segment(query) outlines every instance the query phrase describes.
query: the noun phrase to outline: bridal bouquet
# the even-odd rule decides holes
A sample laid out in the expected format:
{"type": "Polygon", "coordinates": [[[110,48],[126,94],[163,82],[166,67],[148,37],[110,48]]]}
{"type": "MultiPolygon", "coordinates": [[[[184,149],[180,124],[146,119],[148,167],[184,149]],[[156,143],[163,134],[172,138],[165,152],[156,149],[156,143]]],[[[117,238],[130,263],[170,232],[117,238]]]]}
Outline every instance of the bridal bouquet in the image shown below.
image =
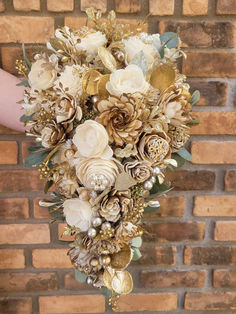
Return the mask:
{"type": "Polygon", "coordinates": [[[132,277],[126,269],[130,262],[141,257],[140,248],[142,241],[141,236],[146,232],[141,220],[145,211],[153,211],[159,207],[158,197],[171,187],[165,178],[165,173],[183,165],[185,159],[190,160],[191,156],[184,147],[189,137],[189,127],[197,123],[192,117],[192,106],[199,98],[198,90],[191,96],[185,76],[178,71],[176,60],[184,54],[180,48],[181,41],[176,34],[171,32],[151,35],[142,32],[142,25],[138,25],[134,32],[129,25],[118,24],[113,10],[108,14],[107,19],[102,18],[101,13],[88,8],[87,13],[89,22],[93,27],[85,26],[78,30],[72,30],[66,26],[55,30],[55,37],[50,39],[46,48],[34,56],[34,63],[30,63],[23,48],[24,61],[17,60],[17,70],[27,78],[19,84],[27,86],[22,103],[26,113],[20,118],[25,124],[27,135],[35,137],[37,145],[29,148],[30,154],[25,162],[26,167],[38,167],[40,178],[46,180],[45,193],[51,188],[51,200],[41,200],[40,205],[47,207],[54,220],[65,220],[67,224],[64,234],[74,236],[68,254],[75,269],[76,278],[101,289],[103,293],[109,296],[110,304],[115,308],[118,296],[130,293],[133,286],[132,277]]]}

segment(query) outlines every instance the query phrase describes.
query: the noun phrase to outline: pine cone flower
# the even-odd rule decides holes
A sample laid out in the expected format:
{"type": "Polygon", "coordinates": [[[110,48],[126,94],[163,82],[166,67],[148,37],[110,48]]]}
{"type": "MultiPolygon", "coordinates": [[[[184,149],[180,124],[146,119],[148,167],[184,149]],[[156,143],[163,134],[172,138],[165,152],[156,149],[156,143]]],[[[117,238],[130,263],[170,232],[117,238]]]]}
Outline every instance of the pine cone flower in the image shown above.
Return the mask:
{"type": "Polygon", "coordinates": [[[118,221],[118,220],[122,214],[126,214],[129,210],[129,209],[133,207],[133,201],[131,198],[131,194],[129,190],[125,191],[120,191],[112,190],[109,194],[105,195],[101,202],[101,204],[100,215],[106,219],[107,221],[114,222],[118,221]]]}
{"type": "Polygon", "coordinates": [[[133,143],[137,142],[140,133],[142,128],[141,116],[143,112],[142,105],[140,102],[133,98],[126,96],[121,96],[121,99],[114,97],[109,97],[108,100],[104,100],[100,101],[97,105],[98,114],[97,121],[103,125],[106,129],[109,136],[110,143],[115,142],[116,145],[121,146],[126,143],[133,143]]]}

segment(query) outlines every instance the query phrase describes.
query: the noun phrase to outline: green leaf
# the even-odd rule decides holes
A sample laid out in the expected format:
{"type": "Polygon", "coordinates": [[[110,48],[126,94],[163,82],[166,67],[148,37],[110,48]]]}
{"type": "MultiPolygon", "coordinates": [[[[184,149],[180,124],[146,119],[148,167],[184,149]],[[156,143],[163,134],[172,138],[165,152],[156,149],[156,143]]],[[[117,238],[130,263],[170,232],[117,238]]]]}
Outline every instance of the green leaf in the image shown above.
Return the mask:
{"type": "Polygon", "coordinates": [[[200,99],[200,94],[199,90],[195,90],[192,95],[191,98],[191,104],[192,106],[196,104],[200,99]]]}
{"type": "Polygon", "coordinates": [[[26,115],[22,115],[20,118],[20,122],[25,123],[23,122],[29,121],[33,121],[33,115],[28,116],[26,115]]]}
{"type": "Polygon", "coordinates": [[[195,120],[191,120],[188,124],[187,122],[187,126],[194,126],[199,124],[200,122],[200,120],[194,119],[195,120]]]}
{"type": "Polygon", "coordinates": [[[140,237],[135,237],[137,238],[133,238],[131,242],[132,247],[140,248],[142,245],[142,238],[140,237]]]}
{"type": "Polygon", "coordinates": [[[75,274],[75,279],[79,282],[85,282],[87,278],[87,275],[82,273],[76,269],[74,270],[75,274]]]}
{"type": "Polygon", "coordinates": [[[164,46],[161,46],[161,47],[159,51],[160,57],[163,58],[164,58],[164,46]]]}
{"type": "Polygon", "coordinates": [[[150,190],[150,194],[156,194],[160,192],[163,192],[169,189],[169,187],[165,184],[161,184],[157,181],[153,186],[154,187],[150,190]]]}
{"type": "Polygon", "coordinates": [[[178,44],[178,35],[176,33],[172,32],[166,32],[160,35],[161,42],[162,40],[163,45],[166,45],[169,49],[174,48],[176,48],[178,44]]]}
{"type": "Polygon", "coordinates": [[[25,46],[23,42],[22,47],[23,55],[24,59],[28,72],[30,72],[31,68],[31,64],[28,58],[27,57],[25,49],[25,46]]]}
{"type": "Polygon", "coordinates": [[[146,206],[148,207],[144,208],[144,212],[147,213],[152,213],[156,211],[160,208],[160,206],[156,207],[150,206],[146,206]]]}
{"type": "Polygon", "coordinates": [[[37,165],[43,162],[47,156],[49,154],[50,150],[43,150],[45,151],[34,152],[28,155],[24,164],[25,167],[28,168],[29,168],[33,166],[37,165]]]}
{"type": "Polygon", "coordinates": [[[140,52],[136,54],[132,60],[131,60],[129,64],[134,64],[138,66],[142,69],[143,73],[145,74],[147,70],[147,65],[146,58],[142,50],[140,52]]]}
{"type": "Polygon", "coordinates": [[[54,183],[53,180],[49,180],[51,181],[47,181],[44,188],[44,193],[46,194],[50,188],[53,184],[54,183]]]}
{"type": "Polygon", "coordinates": [[[172,158],[176,160],[178,165],[177,168],[179,168],[183,166],[185,162],[185,159],[181,157],[181,156],[176,153],[172,153],[171,158],[172,158]]]}
{"type": "Polygon", "coordinates": [[[132,248],[133,252],[133,255],[132,260],[136,261],[137,260],[141,258],[142,256],[142,255],[139,249],[137,248],[132,248]]]}
{"type": "Polygon", "coordinates": [[[101,288],[100,290],[101,294],[105,296],[107,298],[109,298],[110,297],[112,293],[111,290],[110,290],[106,288],[101,288]]]}
{"type": "Polygon", "coordinates": [[[48,211],[51,217],[56,220],[60,221],[64,221],[64,217],[62,212],[61,209],[53,210],[53,208],[57,207],[55,206],[50,206],[48,209],[48,211]]]}
{"type": "Polygon", "coordinates": [[[16,84],[16,86],[27,86],[25,87],[29,86],[28,80],[24,80],[24,81],[19,82],[21,83],[16,84]]]}
{"type": "Polygon", "coordinates": [[[183,148],[176,153],[183,158],[188,161],[192,161],[192,157],[190,153],[184,148],[183,148]]]}

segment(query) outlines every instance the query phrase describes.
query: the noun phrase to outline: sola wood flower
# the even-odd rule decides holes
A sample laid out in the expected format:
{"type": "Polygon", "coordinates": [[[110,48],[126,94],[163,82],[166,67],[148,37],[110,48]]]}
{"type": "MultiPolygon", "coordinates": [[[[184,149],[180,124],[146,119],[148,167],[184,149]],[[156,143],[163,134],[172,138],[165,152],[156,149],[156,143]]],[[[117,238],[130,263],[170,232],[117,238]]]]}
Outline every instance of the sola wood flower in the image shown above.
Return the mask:
{"type": "Polygon", "coordinates": [[[86,12],[94,27],[85,26],[75,31],[66,26],[57,29],[54,37],[49,40],[46,52],[35,55],[35,60],[31,64],[23,50],[25,60],[17,62],[18,70],[29,78],[21,83],[29,87],[25,92],[22,105],[26,112],[21,119],[27,128],[27,134],[36,138],[37,145],[30,147],[30,154],[26,161],[26,166],[39,166],[40,178],[46,179],[45,192],[50,189],[51,199],[42,201],[41,205],[47,207],[54,220],[64,220],[67,224],[63,235],[74,236],[68,254],[75,269],[75,278],[101,289],[109,298],[110,303],[115,310],[119,295],[131,293],[133,286],[132,276],[126,269],[132,260],[141,257],[140,248],[142,241],[141,237],[145,230],[142,224],[142,218],[147,206],[148,211],[156,210],[160,207],[159,197],[170,190],[170,183],[165,179],[166,169],[182,165],[190,156],[184,146],[189,136],[189,126],[197,122],[192,120],[191,111],[192,106],[200,98],[197,91],[191,96],[183,75],[177,70],[176,61],[182,54],[179,37],[172,32],[151,35],[141,32],[141,25],[137,26],[137,30],[131,31],[130,25],[119,24],[113,11],[108,13],[107,19],[103,19],[100,12],[89,8],[86,12]]]}

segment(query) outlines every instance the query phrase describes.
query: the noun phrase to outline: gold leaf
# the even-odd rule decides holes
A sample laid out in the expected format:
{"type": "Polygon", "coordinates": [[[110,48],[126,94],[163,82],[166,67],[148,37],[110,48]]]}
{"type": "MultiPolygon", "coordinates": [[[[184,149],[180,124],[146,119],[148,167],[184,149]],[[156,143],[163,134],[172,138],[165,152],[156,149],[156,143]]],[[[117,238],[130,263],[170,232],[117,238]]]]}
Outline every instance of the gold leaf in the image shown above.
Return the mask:
{"type": "Polygon", "coordinates": [[[128,294],[132,291],[133,287],[133,282],[132,277],[128,271],[124,270],[125,271],[116,271],[116,272],[112,280],[111,286],[114,291],[115,292],[121,294],[128,294]]]}
{"type": "Polygon", "coordinates": [[[114,276],[114,272],[115,274],[114,270],[110,269],[112,268],[107,269],[109,268],[105,268],[103,275],[103,281],[105,286],[110,290],[112,290],[112,280],[114,276]]]}
{"type": "Polygon", "coordinates": [[[112,255],[111,256],[111,264],[110,264],[113,269],[118,270],[122,270],[126,268],[129,264],[132,258],[132,253],[131,248],[127,245],[125,245],[119,252],[112,255]]]}
{"type": "Polygon", "coordinates": [[[86,93],[90,95],[94,95],[98,93],[98,86],[99,80],[102,76],[102,74],[95,70],[89,70],[84,76],[82,81],[82,85],[83,89],[86,93]]]}
{"type": "Polygon", "coordinates": [[[102,62],[107,69],[111,72],[115,71],[117,67],[116,61],[114,57],[109,50],[103,47],[99,47],[98,50],[98,54],[102,62]]]}
{"type": "Polygon", "coordinates": [[[157,66],[151,74],[150,83],[154,88],[158,89],[162,92],[163,91],[167,88],[174,83],[175,79],[175,70],[171,66],[167,64],[162,64],[164,65],[157,66]]]}
{"type": "Polygon", "coordinates": [[[115,188],[117,190],[126,190],[130,188],[132,186],[136,184],[136,182],[129,174],[124,171],[122,173],[118,174],[117,179],[116,177],[115,188]]]}
{"type": "Polygon", "coordinates": [[[56,38],[50,38],[50,39],[49,41],[53,49],[57,50],[55,51],[59,50],[63,50],[64,52],[64,43],[60,40],[56,38]]]}
{"type": "Polygon", "coordinates": [[[110,79],[110,75],[108,73],[107,75],[103,75],[100,79],[98,83],[98,93],[102,98],[106,98],[108,96],[108,92],[106,88],[106,84],[109,80],[110,79]]]}

